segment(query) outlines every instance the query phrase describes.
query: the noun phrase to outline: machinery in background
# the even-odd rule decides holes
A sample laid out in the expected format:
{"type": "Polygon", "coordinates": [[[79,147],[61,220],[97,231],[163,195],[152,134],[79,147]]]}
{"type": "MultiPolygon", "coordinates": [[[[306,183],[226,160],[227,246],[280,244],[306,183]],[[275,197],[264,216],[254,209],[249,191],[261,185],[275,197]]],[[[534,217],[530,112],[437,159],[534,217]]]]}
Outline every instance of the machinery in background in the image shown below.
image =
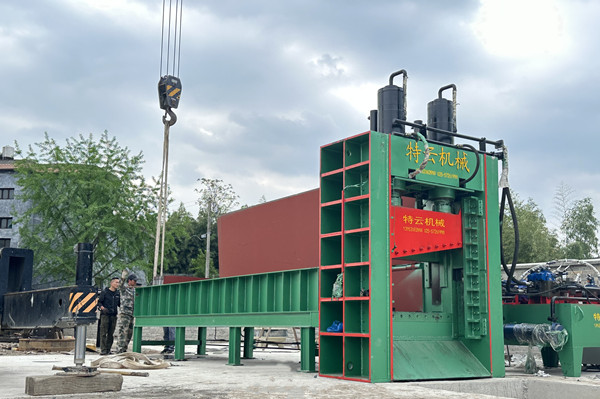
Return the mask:
{"type": "MultiPolygon", "coordinates": [[[[501,218],[505,199],[512,209],[507,180],[507,152],[503,142],[456,133],[456,86],[443,86],[428,107],[427,123],[406,121],[406,71],[391,74],[388,85],[378,91],[378,109],[370,112],[371,130],[325,145],[320,148],[320,188],[318,193],[319,269],[265,270],[264,254],[247,259],[261,266],[243,264],[243,259],[232,262],[230,277],[186,283],[141,287],[136,300],[134,351],[141,351],[143,326],[176,326],[175,359],[183,359],[185,344],[198,344],[198,353],[205,353],[206,326],[228,326],[230,331],[230,365],[240,365],[241,328],[245,328],[244,357],[251,357],[253,326],[303,326],[301,370],[314,372],[314,327],[319,329],[319,372],[321,376],[369,382],[498,377],[505,376],[503,344],[531,342],[551,348],[542,350],[547,356],[557,352],[566,375],[580,374],[583,348],[599,345],[600,313],[593,299],[591,283],[575,285],[544,270],[532,270],[523,282],[511,276],[503,292],[501,270],[501,218]],[[198,341],[185,341],[185,328],[198,327],[198,341]],[[452,100],[443,99],[442,93],[452,88],[452,100]],[[394,77],[403,75],[402,87],[394,85],[394,77]],[[547,289],[554,288],[554,297],[547,289]]],[[[269,229],[272,219],[283,220],[297,208],[285,205],[278,215],[258,209],[237,211],[254,217],[242,219],[249,227],[255,221],[269,229]]],[[[253,233],[253,239],[265,241],[251,246],[239,235],[234,250],[268,249],[274,242],[265,234],[253,233]]],[[[283,226],[286,240],[297,240],[294,228],[283,226]]],[[[293,268],[294,259],[286,247],[288,257],[293,268]]]]}
{"type": "Polygon", "coordinates": [[[92,285],[93,247],[88,243],[81,243],[76,246],[77,263],[76,276],[76,284],[72,286],[35,290],[31,290],[33,271],[33,251],[28,249],[6,248],[0,249],[0,323],[2,330],[11,329],[66,328],[75,328],[75,364],[79,367],[83,365],[85,358],[85,345],[87,326],[96,322],[97,294],[97,287],[92,285]]]}
{"type": "Polygon", "coordinates": [[[597,268],[586,262],[564,260],[537,265],[525,271],[518,279],[511,276],[514,269],[507,270],[507,278],[503,283],[503,307],[505,340],[507,344],[526,345],[540,345],[544,367],[558,367],[559,360],[564,375],[572,377],[580,376],[582,365],[587,368],[600,368],[600,287],[596,284],[600,279],[600,273],[597,268]]]}
{"type": "Polygon", "coordinates": [[[406,122],[406,95],[407,73],[402,70],[391,74],[388,85],[378,91],[378,109],[370,113],[371,130],[321,147],[320,194],[320,287],[319,296],[320,374],[329,377],[378,382],[397,380],[421,380],[504,376],[501,294],[500,259],[498,166],[505,154],[503,142],[456,133],[456,86],[443,86],[429,106],[428,124],[406,122]],[[442,99],[442,91],[453,88],[453,100],[442,99]],[[403,75],[402,87],[394,85],[394,78],[403,75]]]}

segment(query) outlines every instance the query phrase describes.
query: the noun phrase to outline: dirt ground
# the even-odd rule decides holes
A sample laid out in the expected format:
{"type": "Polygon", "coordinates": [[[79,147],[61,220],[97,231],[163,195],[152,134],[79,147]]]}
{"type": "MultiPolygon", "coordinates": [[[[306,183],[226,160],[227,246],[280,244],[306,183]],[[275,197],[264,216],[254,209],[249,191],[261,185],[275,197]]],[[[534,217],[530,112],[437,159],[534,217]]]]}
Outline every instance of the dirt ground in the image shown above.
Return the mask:
{"type": "MultiPolygon", "coordinates": [[[[228,366],[227,329],[209,329],[208,334],[207,356],[194,356],[195,346],[186,346],[186,361],[169,360],[171,365],[168,369],[148,370],[150,377],[124,376],[122,390],[118,392],[49,396],[40,398],[147,398],[232,398],[239,399],[274,398],[317,398],[330,399],[353,398],[376,398],[381,399],[402,398],[429,399],[456,398],[471,399],[504,397],[475,393],[465,385],[474,383],[482,385],[476,392],[501,392],[506,392],[506,388],[498,390],[494,388],[485,389],[485,385],[514,385],[513,393],[505,397],[535,399],[527,394],[527,388],[521,388],[526,380],[540,382],[551,387],[553,383],[569,383],[596,390],[575,395],[579,399],[600,397],[600,372],[586,372],[579,378],[564,378],[557,369],[537,375],[523,375],[526,347],[511,347],[512,361],[505,378],[458,381],[439,381],[437,385],[428,387],[426,383],[391,383],[373,384],[322,377],[315,373],[300,373],[300,352],[293,348],[294,336],[285,332],[287,342],[284,349],[272,347],[254,349],[254,359],[242,359],[243,366],[228,366]],[[465,387],[450,386],[463,383],[465,387]]],[[[17,351],[17,343],[0,343],[0,398],[22,399],[31,397],[24,394],[25,381],[28,376],[41,375],[53,375],[52,366],[73,366],[74,358],[73,353],[49,353],[30,351],[17,351]]],[[[144,329],[144,339],[161,339],[162,328],[144,329]]],[[[163,347],[144,347],[141,351],[151,357],[163,359],[159,352],[163,347]]],[[[548,388],[545,399],[569,397],[558,389],[548,388]]],[[[96,353],[87,351],[86,364],[100,356],[96,353]]],[[[94,328],[89,328],[88,343],[95,342],[94,328]]],[[[541,366],[539,351],[535,354],[537,363],[541,366]]]]}

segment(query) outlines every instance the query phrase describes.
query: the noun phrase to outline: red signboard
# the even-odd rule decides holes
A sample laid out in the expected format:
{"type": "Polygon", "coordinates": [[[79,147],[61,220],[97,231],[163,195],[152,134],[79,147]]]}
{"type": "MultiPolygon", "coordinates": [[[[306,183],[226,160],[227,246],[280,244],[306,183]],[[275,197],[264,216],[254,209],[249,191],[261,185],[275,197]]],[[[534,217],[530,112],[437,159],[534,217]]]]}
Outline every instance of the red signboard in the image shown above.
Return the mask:
{"type": "Polygon", "coordinates": [[[390,236],[392,257],[402,257],[459,248],[462,248],[462,218],[460,213],[457,215],[446,213],[396,206],[392,206],[391,211],[390,236]]]}

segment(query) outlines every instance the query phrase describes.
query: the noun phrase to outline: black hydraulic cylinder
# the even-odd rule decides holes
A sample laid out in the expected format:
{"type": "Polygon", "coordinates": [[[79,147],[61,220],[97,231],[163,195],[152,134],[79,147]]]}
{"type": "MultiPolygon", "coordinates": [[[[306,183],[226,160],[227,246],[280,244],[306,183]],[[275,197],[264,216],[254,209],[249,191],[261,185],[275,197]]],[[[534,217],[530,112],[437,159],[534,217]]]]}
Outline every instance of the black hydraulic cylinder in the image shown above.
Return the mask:
{"type": "Polygon", "coordinates": [[[77,255],[76,276],[76,286],[88,286],[93,285],[92,280],[93,251],[93,245],[90,243],[78,243],[76,251],[77,255]]]}
{"type": "Polygon", "coordinates": [[[378,111],[376,110],[372,110],[371,109],[369,118],[370,122],[370,130],[373,131],[377,131],[377,125],[378,119],[377,121],[378,115],[378,111]]]}
{"type": "MultiPolygon", "coordinates": [[[[452,120],[453,112],[453,102],[443,98],[438,98],[428,103],[428,126],[452,132],[456,132],[455,122],[452,120]]],[[[453,144],[454,140],[453,136],[428,130],[427,139],[433,140],[444,143],[453,144]]]]}
{"type": "MultiPolygon", "coordinates": [[[[457,132],[456,119],[456,87],[454,84],[450,84],[439,89],[438,94],[438,98],[428,103],[427,111],[428,113],[428,126],[438,129],[455,133],[457,132]],[[441,92],[452,87],[453,100],[451,101],[443,98],[441,92]]],[[[450,135],[434,131],[427,131],[427,139],[449,144],[454,144],[454,137],[450,135]]]]}
{"type": "Polygon", "coordinates": [[[391,74],[388,85],[378,90],[378,98],[377,127],[379,132],[389,134],[395,132],[404,133],[404,125],[394,124],[394,121],[398,119],[404,121],[406,120],[406,84],[407,76],[406,71],[402,70],[391,74]],[[400,74],[404,74],[404,83],[402,88],[393,84],[393,78],[400,74]]]}
{"type": "Polygon", "coordinates": [[[520,344],[534,345],[538,345],[542,346],[547,345],[551,346],[554,350],[559,351],[563,348],[568,339],[568,331],[559,323],[545,324],[517,323],[519,324],[504,324],[503,329],[505,342],[516,342],[520,344]]]}

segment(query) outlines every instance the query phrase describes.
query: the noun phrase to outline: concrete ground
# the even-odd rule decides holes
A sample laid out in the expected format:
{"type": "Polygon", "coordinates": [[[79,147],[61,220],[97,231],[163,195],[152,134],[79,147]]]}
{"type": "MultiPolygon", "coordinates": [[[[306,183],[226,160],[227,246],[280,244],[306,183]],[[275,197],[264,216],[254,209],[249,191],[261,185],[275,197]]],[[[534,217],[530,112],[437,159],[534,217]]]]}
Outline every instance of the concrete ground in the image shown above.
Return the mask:
{"type": "MultiPolygon", "coordinates": [[[[390,383],[372,384],[320,377],[317,373],[300,373],[300,354],[298,350],[254,349],[254,359],[243,359],[243,366],[227,366],[228,356],[227,347],[208,343],[206,356],[192,355],[196,347],[186,346],[186,361],[173,361],[170,368],[158,370],[148,370],[150,377],[139,377],[125,376],[121,392],[52,396],[37,396],[41,398],[232,398],[238,399],[251,398],[336,398],[376,398],[380,399],[397,398],[425,399],[458,398],[491,398],[506,397],[528,399],[542,398],[547,399],[571,397],[581,399],[600,398],[600,372],[584,372],[581,378],[564,378],[558,369],[544,372],[547,376],[524,375],[522,366],[509,367],[506,378],[412,383],[390,383]]],[[[53,375],[52,366],[73,366],[73,354],[19,354],[15,351],[0,356],[0,398],[31,398],[24,393],[26,376],[53,375]]],[[[157,347],[143,347],[143,353],[161,358],[157,347]]],[[[87,353],[86,365],[100,355],[87,353]]]]}

